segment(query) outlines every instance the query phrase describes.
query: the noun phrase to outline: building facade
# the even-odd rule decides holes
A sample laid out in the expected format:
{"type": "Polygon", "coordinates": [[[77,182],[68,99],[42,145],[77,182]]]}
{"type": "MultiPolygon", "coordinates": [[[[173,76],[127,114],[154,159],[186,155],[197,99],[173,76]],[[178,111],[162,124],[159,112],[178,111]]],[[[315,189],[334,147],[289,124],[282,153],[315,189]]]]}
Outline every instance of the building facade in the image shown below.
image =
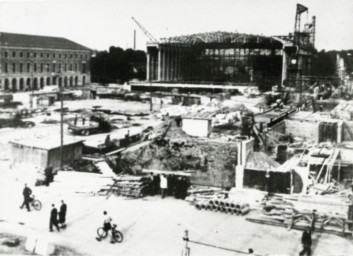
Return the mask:
{"type": "Polygon", "coordinates": [[[92,51],[88,48],[64,38],[30,35],[7,33],[0,33],[0,81],[1,91],[16,91],[37,90],[43,88],[48,85],[57,85],[65,87],[72,87],[83,86],[90,83],[90,57],[92,51]]]}

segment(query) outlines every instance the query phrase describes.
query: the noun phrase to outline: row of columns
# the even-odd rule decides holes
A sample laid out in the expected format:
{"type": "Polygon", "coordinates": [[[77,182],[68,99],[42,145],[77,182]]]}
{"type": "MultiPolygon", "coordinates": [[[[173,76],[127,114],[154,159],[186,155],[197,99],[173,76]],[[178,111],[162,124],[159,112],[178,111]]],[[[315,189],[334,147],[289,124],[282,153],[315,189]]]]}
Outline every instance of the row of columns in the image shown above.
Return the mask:
{"type": "Polygon", "coordinates": [[[159,46],[156,52],[151,49],[147,51],[147,80],[150,81],[154,80],[163,81],[182,81],[189,80],[191,75],[191,61],[190,50],[180,47],[167,47],[159,46]]]}

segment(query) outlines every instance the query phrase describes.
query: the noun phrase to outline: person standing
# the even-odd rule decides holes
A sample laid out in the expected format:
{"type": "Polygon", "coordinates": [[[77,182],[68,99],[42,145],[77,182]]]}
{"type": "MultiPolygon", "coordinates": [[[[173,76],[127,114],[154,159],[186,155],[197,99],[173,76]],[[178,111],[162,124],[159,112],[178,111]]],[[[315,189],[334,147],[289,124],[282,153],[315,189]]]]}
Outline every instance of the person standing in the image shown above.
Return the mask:
{"type": "Polygon", "coordinates": [[[32,190],[28,187],[27,188],[27,184],[26,183],[23,191],[23,195],[24,199],[23,203],[20,208],[22,209],[25,205],[27,209],[27,211],[30,211],[29,203],[30,201],[30,195],[32,194],[32,190]]]}
{"type": "Polygon", "coordinates": [[[65,225],[66,220],[67,206],[64,201],[65,200],[61,200],[61,204],[62,203],[60,207],[59,216],[59,223],[61,228],[64,227],[65,227],[66,223],[65,225]]]}
{"type": "Polygon", "coordinates": [[[54,204],[52,204],[52,208],[50,216],[50,227],[49,225],[50,232],[53,232],[53,226],[55,226],[58,232],[59,230],[60,232],[60,229],[58,225],[58,212],[54,204]]]}
{"type": "Polygon", "coordinates": [[[165,174],[161,175],[160,180],[160,184],[161,194],[162,200],[165,196],[166,192],[168,188],[168,182],[167,178],[165,174]]]}
{"type": "Polygon", "coordinates": [[[45,177],[44,184],[47,186],[49,186],[50,182],[54,181],[53,180],[53,169],[52,165],[50,165],[46,167],[44,171],[45,177]]]}
{"type": "Polygon", "coordinates": [[[311,232],[310,228],[306,228],[302,235],[302,237],[301,241],[303,246],[303,250],[298,254],[301,256],[303,256],[305,254],[309,256],[311,255],[311,247],[312,243],[311,232]]]}

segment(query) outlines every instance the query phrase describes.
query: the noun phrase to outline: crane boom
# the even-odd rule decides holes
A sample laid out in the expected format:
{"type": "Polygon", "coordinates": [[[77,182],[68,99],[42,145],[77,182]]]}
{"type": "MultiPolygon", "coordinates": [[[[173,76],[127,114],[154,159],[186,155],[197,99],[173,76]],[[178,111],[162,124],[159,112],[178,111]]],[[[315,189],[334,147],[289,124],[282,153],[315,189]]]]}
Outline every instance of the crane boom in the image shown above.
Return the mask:
{"type": "Polygon", "coordinates": [[[134,21],[138,26],[144,33],[149,39],[152,42],[158,42],[158,40],[153,37],[152,34],[147,31],[133,16],[132,18],[134,21]]]}

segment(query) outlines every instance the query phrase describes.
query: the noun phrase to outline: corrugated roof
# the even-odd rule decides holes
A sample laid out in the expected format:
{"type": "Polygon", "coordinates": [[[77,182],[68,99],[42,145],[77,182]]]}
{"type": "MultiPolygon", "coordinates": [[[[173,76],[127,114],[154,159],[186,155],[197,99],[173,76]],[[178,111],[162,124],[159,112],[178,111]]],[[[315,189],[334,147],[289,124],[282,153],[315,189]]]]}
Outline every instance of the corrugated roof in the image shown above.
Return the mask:
{"type": "Polygon", "coordinates": [[[86,47],[65,38],[59,37],[42,36],[34,35],[19,34],[3,32],[0,32],[0,45],[3,46],[27,47],[32,48],[42,48],[53,49],[76,50],[82,50],[89,51],[90,49],[86,47]]]}

